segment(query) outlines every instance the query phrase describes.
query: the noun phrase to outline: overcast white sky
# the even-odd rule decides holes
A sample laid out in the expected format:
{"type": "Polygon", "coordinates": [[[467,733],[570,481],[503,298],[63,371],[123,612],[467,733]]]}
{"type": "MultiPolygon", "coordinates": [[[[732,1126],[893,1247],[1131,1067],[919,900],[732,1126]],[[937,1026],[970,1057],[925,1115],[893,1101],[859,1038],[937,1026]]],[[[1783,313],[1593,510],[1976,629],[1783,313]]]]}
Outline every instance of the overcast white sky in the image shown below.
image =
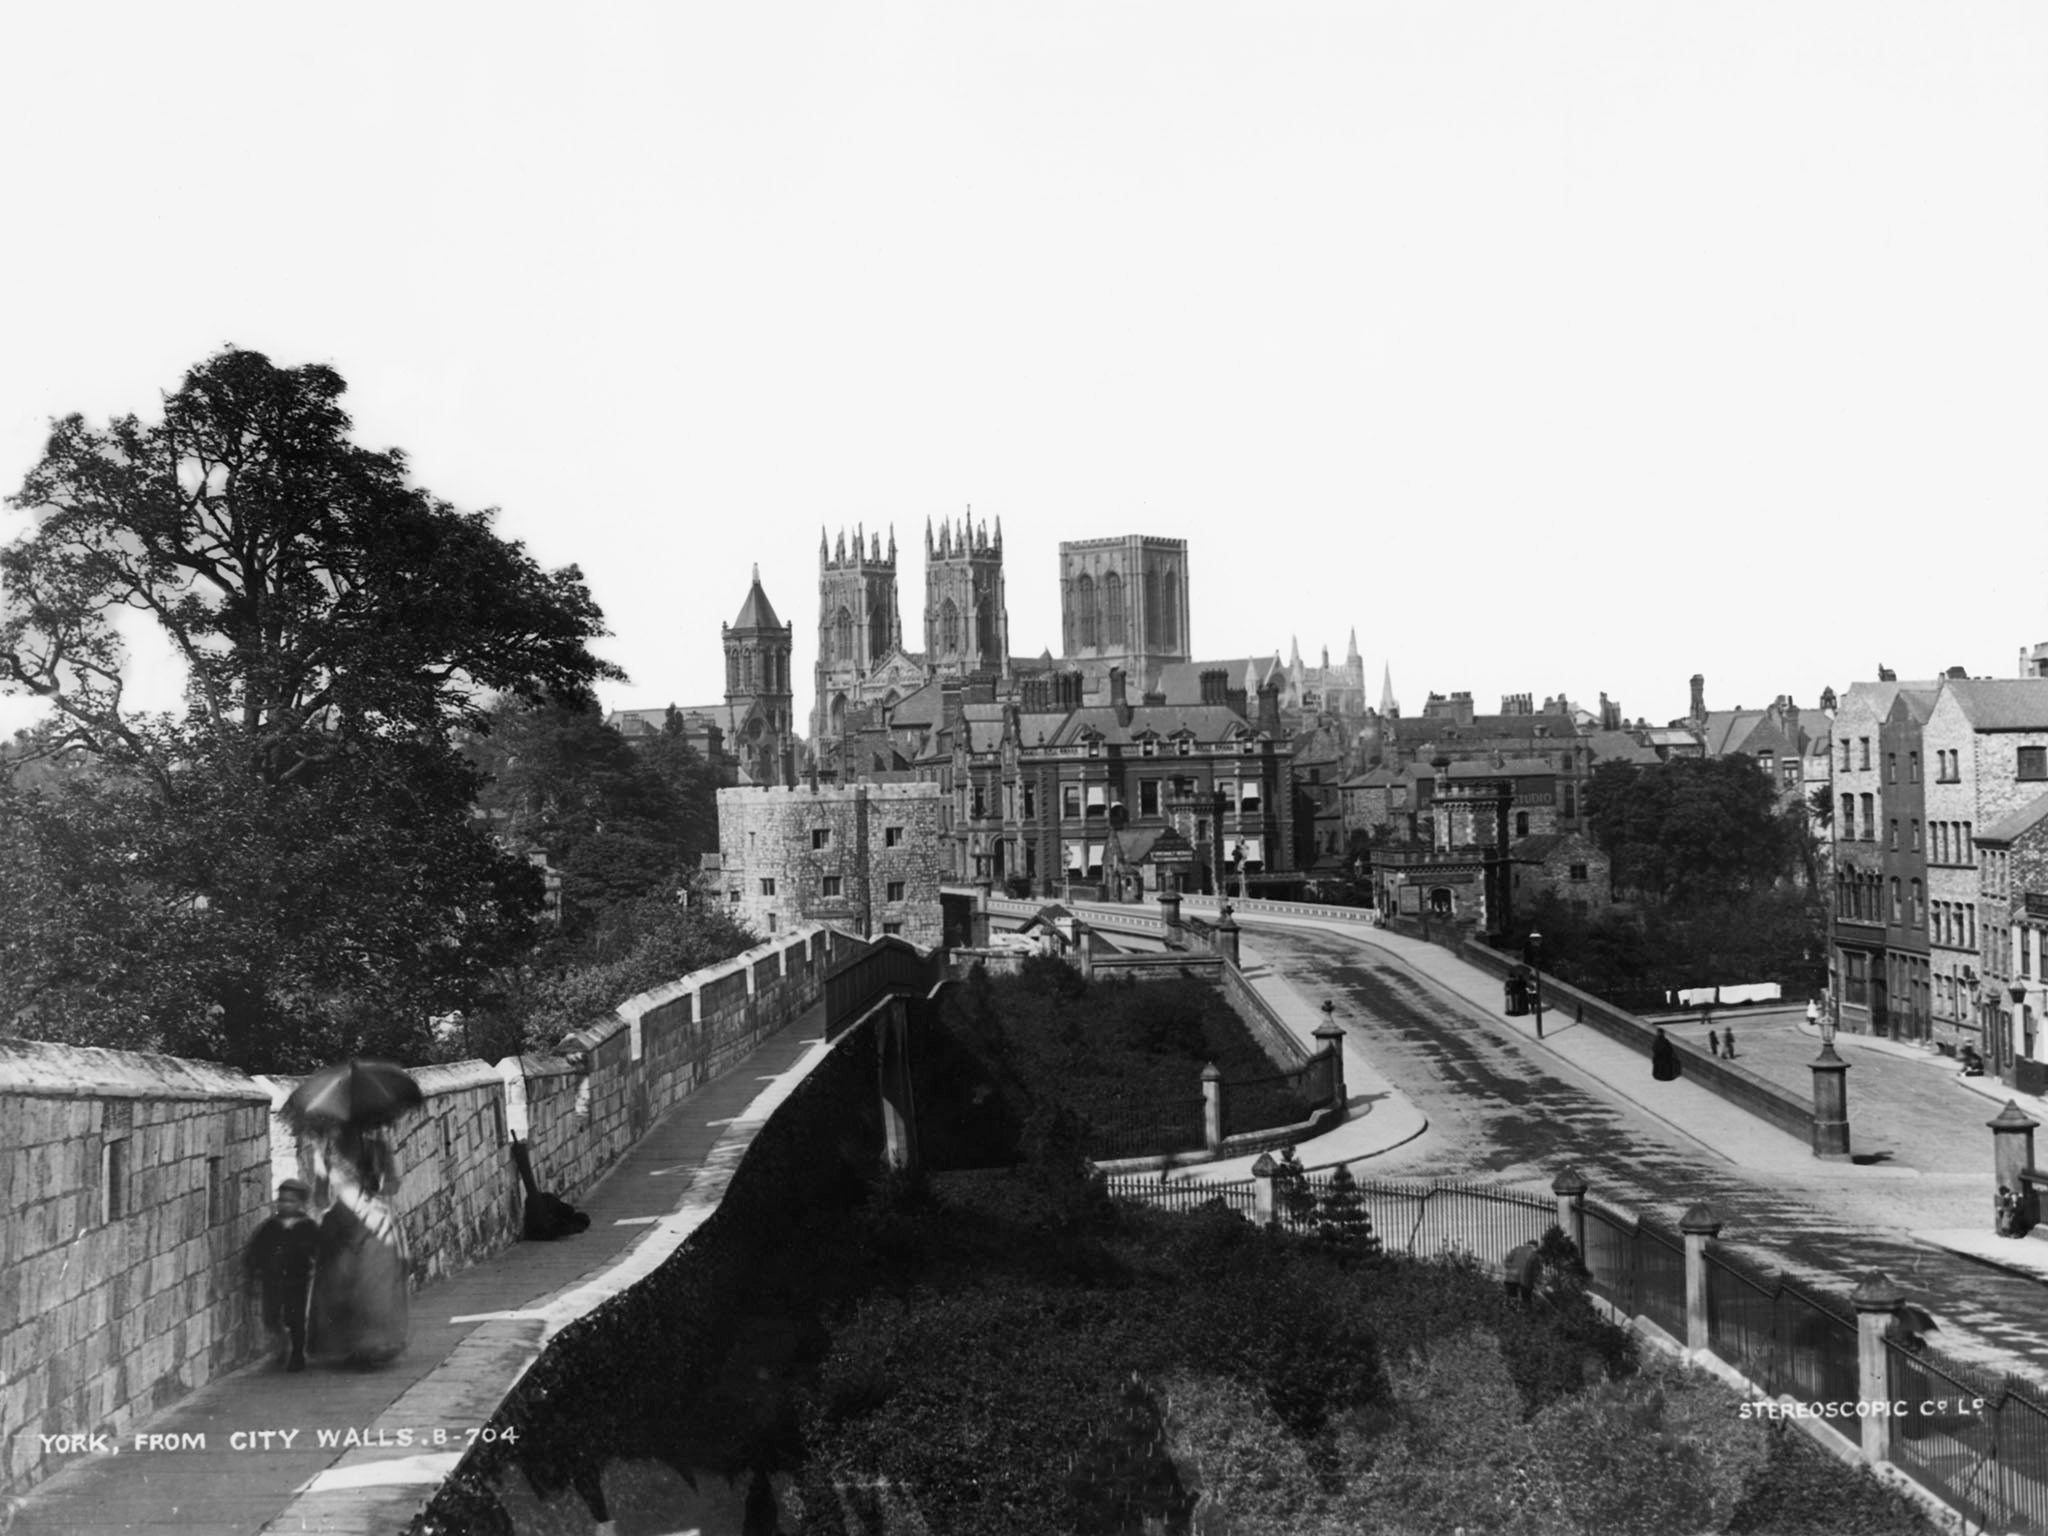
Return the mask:
{"type": "MultiPolygon", "coordinates": [[[[1682,714],[1694,670],[1717,708],[1952,665],[2010,676],[2020,645],[2048,638],[2042,550],[2048,475],[2048,9],[2036,4],[1737,3],[771,4],[225,6],[11,5],[0,16],[0,487],[17,486],[55,414],[145,411],[223,342],[340,368],[363,441],[406,448],[424,485],[500,519],[547,564],[579,563],[616,633],[603,649],[633,675],[607,705],[711,702],[724,686],[719,641],[758,561],[770,599],[797,627],[798,711],[810,711],[820,526],[896,527],[905,629],[921,643],[924,523],[962,510],[1002,520],[1013,649],[1058,648],[1057,542],[1131,532],[1187,537],[1196,653],[1359,647],[1412,713],[1428,691],[1610,693],[1632,717],[1682,714]]],[[[0,699],[0,727],[33,712],[0,699]]]]}

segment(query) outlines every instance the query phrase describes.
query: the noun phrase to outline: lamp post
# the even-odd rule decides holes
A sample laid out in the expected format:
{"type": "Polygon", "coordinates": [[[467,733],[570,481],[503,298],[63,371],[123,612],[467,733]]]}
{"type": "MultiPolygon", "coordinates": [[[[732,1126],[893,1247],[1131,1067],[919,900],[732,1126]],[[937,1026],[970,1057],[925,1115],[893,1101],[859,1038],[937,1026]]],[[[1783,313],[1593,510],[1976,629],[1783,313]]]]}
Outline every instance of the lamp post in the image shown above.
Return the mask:
{"type": "Polygon", "coordinates": [[[1526,937],[1524,947],[1524,959],[1531,972],[1532,994],[1536,1037],[1540,1040],[1544,1037],[1543,1018],[1543,997],[1541,975],[1541,934],[1533,929],[1526,937]]]}
{"type": "Polygon", "coordinates": [[[1966,964],[1958,979],[1969,995],[1971,1009],[1981,1033],[1985,1036],[1984,1044],[1991,1050],[1993,1058],[1990,1064],[1992,1070],[1996,1071],[1995,1046],[1989,1036],[1989,1030],[1984,1028],[1983,1007],[1981,999],[1982,980],[1972,966],[1966,964]]]}

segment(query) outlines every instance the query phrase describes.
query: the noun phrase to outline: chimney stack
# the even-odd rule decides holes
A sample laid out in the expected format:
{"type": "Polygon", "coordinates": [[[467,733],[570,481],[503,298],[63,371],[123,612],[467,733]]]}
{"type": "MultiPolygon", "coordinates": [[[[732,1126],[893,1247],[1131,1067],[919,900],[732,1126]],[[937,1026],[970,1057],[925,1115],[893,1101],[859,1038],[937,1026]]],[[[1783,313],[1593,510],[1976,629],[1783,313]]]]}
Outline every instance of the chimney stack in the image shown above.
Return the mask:
{"type": "Polygon", "coordinates": [[[1704,700],[1704,675],[1695,673],[1690,680],[1691,696],[1690,717],[1695,721],[1703,721],[1707,713],[1704,700]]]}

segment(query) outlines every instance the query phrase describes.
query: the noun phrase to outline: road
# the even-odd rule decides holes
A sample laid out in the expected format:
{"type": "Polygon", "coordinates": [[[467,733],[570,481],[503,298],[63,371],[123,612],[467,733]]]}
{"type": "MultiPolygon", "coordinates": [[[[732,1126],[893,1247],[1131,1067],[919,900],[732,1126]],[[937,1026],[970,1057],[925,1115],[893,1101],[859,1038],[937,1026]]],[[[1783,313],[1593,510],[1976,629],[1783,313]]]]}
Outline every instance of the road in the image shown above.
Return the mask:
{"type": "Polygon", "coordinates": [[[1585,1173],[1597,1198],[1658,1215],[1670,1226],[1695,1200],[1708,1199],[1725,1222],[1721,1241],[1775,1270],[1845,1295],[1870,1270],[1884,1270],[1946,1325],[1937,1341],[1952,1354],[2048,1380],[2048,1344],[2040,1329],[2048,1304],[2042,1285],[1912,1240],[1911,1230],[1956,1226],[1990,1209],[1989,1105],[1916,1063],[1853,1059],[1851,1111],[1860,1147],[1878,1155],[1871,1165],[1814,1164],[1787,1178],[1743,1168],[1643,1110],[1482,1011],[1448,998],[1397,960],[1351,935],[1242,920],[1257,961],[1272,965],[1309,996],[1330,996],[1376,1066],[1429,1116],[1432,1129],[1420,1139],[1373,1160],[1370,1172],[1387,1177],[1472,1177],[1544,1187],[1565,1163],[1585,1173]]]}

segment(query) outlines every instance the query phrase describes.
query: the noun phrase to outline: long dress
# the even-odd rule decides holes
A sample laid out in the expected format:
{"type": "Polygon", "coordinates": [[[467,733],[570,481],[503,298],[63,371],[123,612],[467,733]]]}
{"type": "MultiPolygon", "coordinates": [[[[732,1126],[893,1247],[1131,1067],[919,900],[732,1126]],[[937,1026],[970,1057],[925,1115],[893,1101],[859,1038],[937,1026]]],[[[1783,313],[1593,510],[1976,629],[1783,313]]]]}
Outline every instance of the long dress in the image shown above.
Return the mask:
{"type": "Polygon", "coordinates": [[[402,1229],[391,1200],[398,1187],[397,1171],[388,1148],[379,1138],[342,1132],[317,1155],[323,1184],[334,1200],[321,1219],[307,1346],[312,1355],[367,1366],[389,1361],[404,1349],[407,1339],[407,1265],[402,1229]]]}

